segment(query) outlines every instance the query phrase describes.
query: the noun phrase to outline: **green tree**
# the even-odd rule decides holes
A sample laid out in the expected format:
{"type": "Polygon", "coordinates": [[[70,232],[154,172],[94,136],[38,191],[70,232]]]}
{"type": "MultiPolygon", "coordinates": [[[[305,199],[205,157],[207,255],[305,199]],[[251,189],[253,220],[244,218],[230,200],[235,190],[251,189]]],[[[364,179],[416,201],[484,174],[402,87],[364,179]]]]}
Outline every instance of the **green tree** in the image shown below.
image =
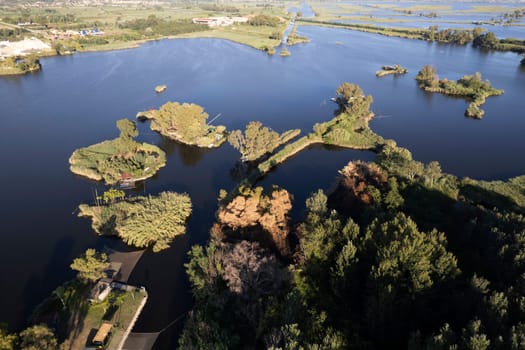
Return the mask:
{"type": "MultiPolygon", "coordinates": [[[[115,144],[117,148],[120,156],[121,155],[128,152],[134,152],[136,144],[133,138],[138,136],[138,131],[136,127],[136,123],[128,119],[121,119],[116,122],[118,130],[119,128],[120,133],[119,137],[115,140],[115,144]]],[[[114,158],[111,160],[115,160],[114,158]]]]}
{"type": "Polygon", "coordinates": [[[427,87],[436,87],[438,83],[439,79],[436,69],[432,66],[430,65],[426,65],[419,71],[415,78],[416,81],[418,81],[420,87],[424,88],[427,87]]]}
{"type": "Polygon", "coordinates": [[[78,271],[78,278],[83,281],[94,282],[101,278],[105,276],[105,271],[110,265],[107,255],[104,253],[100,253],[93,249],[87,249],[84,254],[77,258],[75,258],[70,266],[72,270],[78,271]]]}
{"type": "Polygon", "coordinates": [[[436,38],[436,33],[438,29],[438,26],[430,26],[429,29],[429,41],[434,41],[436,38]]]}
{"type": "Polygon", "coordinates": [[[398,185],[397,181],[395,177],[388,177],[388,185],[389,189],[385,196],[383,202],[388,210],[394,211],[403,205],[404,199],[399,192],[398,185]]]}
{"type": "Polygon", "coordinates": [[[367,284],[368,288],[366,300],[365,324],[371,335],[383,339],[390,339],[394,345],[403,341],[403,334],[408,334],[409,324],[423,319],[428,315],[418,313],[417,309],[412,310],[411,306],[417,297],[426,295],[427,292],[447,281],[455,278],[459,273],[455,256],[447,251],[445,235],[435,230],[427,233],[419,231],[417,225],[408,217],[401,213],[386,222],[375,221],[368,227],[363,245],[368,248],[361,256],[371,257],[372,261],[367,284]]]}
{"type": "Polygon", "coordinates": [[[9,334],[6,329],[3,329],[0,324],[0,350],[15,350],[15,346],[18,338],[16,334],[9,334]]]}
{"type": "Polygon", "coordinates": [[[519,323],[511,328],[510,340],[511,350],[515,350],[524,349],[525,347],[525,323],[519,323]]]}
{"type": "Polygon", "coordinates": [[[36,325],[26,329],[20,333],[21,342],[20,347],[21,350],[54,350],[58,349],[58,342],[53,333],[46,325],[36,325]]]}
{"type": "Polygon", "coordinates": [[[362,90],[358,85],[352,83],[344,82],[337,88],[336,93],[338,95],[337,102],[343,110],[350,114],[359,117],[368,117],[370,113],[370,106],[373,101],[372,95],[366,96],[362,90]]]}
{"type": "Polygon", "coordinates": [[[239,130],[235,130],[230,133],[228,140],[231,145],[241,153],[241,159],[244,161],[255,161],[267,153],[269,153],[279,146],[280,142],[280,135],[271,129],[263,126],[261,122],[257,121],[252,121],[247,125],[244,133],[239,130]]]}
{"type": "Polygon", "coordinates": [[[177,235],[184,234],[186,230],[186,222],[191,214],[192,209],[191,200],[187,194],[180,194],[173,192],[161,192],[158,197],[147,197],[130,209],[124,220],[120,226],[116,228],[119,235],[125,243],[141,248],[150,247],[156,252],[169,248],[172,241],[177,235]]]}
{"type": "Polygon", "coordinates": [[[179,345],[178,349],[182,350],[191,349],[202,349],[227,350],[235,348],[238,346],[238,338],[229,333],[227,327],[221,323],[208,316],[203,311],[193,311],[187,321],[179,340],[179,345]]]}
{"type": "Polygon", "coordinates": [[[474,40],[478,37],[483,33],[483,28],[481,27],[475,27],[472,31],[473,38],[474,40]]]}
{"type": "Polygon", "coordinates": [[[463,330],[463,333],[461,338],[462,348],[466,350],[485,350],[489,349],[491,343],[486,334],[482,333],[482,325],[480,320],[475,320],[470,322],[467,328],[463,330]]]}
{"type": "Polygon", "coordinates": [[[324,216],[327,211],[327,197],[323,190],[321,188],[316,192],[311,194],[309,198],[306,201],[306,207],[309,213],[316,215],[320,217],[324,216]]]}
{"type": "Polygon", "coordinates": [[[473,45],[476,47],[480,47],[486,49],[496,49],[500,42],[497,38],[494,33],[490,32],[487,32],[489,33],[479,35],[479,36],[474,39],[473,45]]]}
{"type": "Polygon", "coordinates": [[[180,104],[176,102],[168,102],[159,109],[152,121],[151,126],[152,130],[158,131],[162,134],[182,141],[188,143],[193,143],[199,138],[208,134],[208,126],[206,122],[208,118],[208,114],[204,112],[204,108],[196,104],[180,104]]]}
{"type": "Polygon", "coordinates": [[[263,14],[259,14],[250,18],[247,23],[253,26],[267,26],[276,27],[279,23],[280,21],[278,17],[263,14]]]}
{"type": "Polygon", "coordinates": [[[282,40],[283,36],[282,32],[277,31],[272,33],[271,33],[269,37],[270,39],[277,40],[282,40]]]}
{"type": "Polygon", "coordinates": [[[125,192],[122,190],[115,189],[111,188],[103,193],[103,197],[102,198],[105,203],[113,203],[117,200],[121,200],[125,198],[125,192]]]}
{"type": "Polygon", "coordinates": [[[120,132],[120,137],[126,139],[134,138],[134,137],[138,136],[138,131],[136,127],[136,123],[135,122],[128,119],[119,119],[121,120],[117,120],[116,125],[120,132]]]}
{"type": "Polygon", "coordinates": [[[369,228],[366,236],[370,244],[376,248],[376,261],[371,270],[371,279],[378,287],[378,291],[390,293],[396,290],[404,290],[410,294],[418,293],[429,288],[435,283],[459,275],[456,259],[453,254],[447,251],[445,235],[435,230],[428,233],[420,232],[415,222],[404,214],[400,213],[393,219],[383,223],[373,222],[369,228]]]}
{"type": "Polygon", "coordinates": [[[428,178],[430,187],[433,187],[434,185],[435,180],[441,175],[441,168],[439,163],[435,161],[431,161],[425,168],[425,176],[428,178]]]}
{"type": "Polygon", "coordinates": [[[446,323],[440,328],[438,333],[433,335],[427,340],[425,350],[447,350],[458,349],[457,342],[457,337],[454,331],[450,330],[450,325],[446,323]]]}

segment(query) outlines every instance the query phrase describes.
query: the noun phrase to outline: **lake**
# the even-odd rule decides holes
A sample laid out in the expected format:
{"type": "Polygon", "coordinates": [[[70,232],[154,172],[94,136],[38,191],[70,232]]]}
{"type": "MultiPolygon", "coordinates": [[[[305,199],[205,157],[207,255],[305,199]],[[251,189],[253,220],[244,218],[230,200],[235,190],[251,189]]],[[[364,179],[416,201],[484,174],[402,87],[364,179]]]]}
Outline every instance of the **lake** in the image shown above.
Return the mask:
{"type": "MultiPolygon", "coordinates": [[[[104,191],[104,186],[74,175],[68,170],[68,159],[74,149],[118,136],[115,121],[124,117],[133,119],[138,111],[158,107],[168,101],[193,102],[203,105],[211,118],[222,113],[216,124],[225,124],[229,129],[242,128],[250,121],[258,120],[280,132],[299,127],[307,134],[314,123],[331,119],[336,107],[330,100],[339,84],[345,81],[356,83],[375,98],[372,107],[377,116],[370,124],[374,131],[410,149],[418,161],[440,161],[445,172],[482,179],[504,179],[525,173],[525,158],[519,156],[524,150],[525,71],[519,67],[520,56],[512,53],[486,53],[472,48],[407,40],[345,30],[305,26],[298,28],[298,34],[309,36],[311,43],[290,47],[291,57],[270,57],[262,52],[224,40],[206,39],[165,40],[146,43],[137,49],[109,52],[89,53],[42,59],[42,72],[22,77],[0,78],[1,157],[3,170],[0,174],[4,202],[1,213],[2,225],[0,236],[0,284],[4,287],[0,301],[0,322],[8,322],[12,330],[22,328],[32,309],[56,287],[75,274],[68,268],[71,260],[89,247],[120,246],[115,240],[98,238],[91,230],[89,221],[75,217],[78,204],[91,201],[95,190],[104,191]],[[441,77],[453,79],[478,71],[496,87],[505,89],[505,95],[486,99],[484,120],[471,120],[463,116],[467,101],[421,91],[413,78],[425,64],[434,64],[441,77]],[[404,76],[376,78],[375,73],[382,65],[398,63],[408,68],[410,72],[404,76]],[[153,89],[158,84],[167,84],[164,94],[156,94],[153,89]]],[[[205,244],[214,217],[219,189],[230,189],[236,185],[235,166],[240,154],[228,145],[212,150],[183,146],[163,139],[150,130],[148,123],[139,123],[140,140],[157,144],[167,152],[167,165],[139,191],[153,194],[166,190],[190,193],[194,208],[186,235],[175,240],[171,249],[157,254],[146,252],[130,278],[130,283],[147,286],[150,298],[134,330],[143,332],[158,331],[191,307],[191,292],[182,267],[191,244],[205,244]]],[[[300,219],[308,193],[320,188],[330,190],[338,171],[351,159],[373,160],[373,153],[315,146],[301,153],[267,175],[260,183],[266,187],[276,184],[289,190],[294,196],[293,219],[300,219]]],[[[176,343],[175,335],[182,324],[178,323],[160,336],[156,349],[172,349],[176,343]]]]}

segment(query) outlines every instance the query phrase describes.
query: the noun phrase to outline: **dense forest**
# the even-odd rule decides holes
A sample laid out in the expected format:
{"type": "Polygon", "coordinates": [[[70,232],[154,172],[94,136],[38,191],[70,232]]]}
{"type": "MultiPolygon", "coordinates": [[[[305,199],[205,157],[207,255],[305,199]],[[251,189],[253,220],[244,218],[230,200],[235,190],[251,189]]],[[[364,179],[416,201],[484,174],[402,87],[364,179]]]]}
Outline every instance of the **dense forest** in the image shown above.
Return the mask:
{"type": "Polygon", "coordinates": [[[195,306],[188,319],[179,343],[181,349],[523,349],[525,345],[525,234],[524,201],[525,177],[520,177],[504,182],[483,182],[442,173],[438,162],[423,163],[413,160],[410,152],[389,140],[378,151],[375,162],[351,162],[339,171],[336,188],[328,194],[319,189],[306,200],[304,217],[298,222],[291,222],[288,215],[293,205],[300,206],[285,189],[240,186],[232,195],[221,192],[216,219],[208,246],[193,246],[186,268],[193,287],[195,306]]]}

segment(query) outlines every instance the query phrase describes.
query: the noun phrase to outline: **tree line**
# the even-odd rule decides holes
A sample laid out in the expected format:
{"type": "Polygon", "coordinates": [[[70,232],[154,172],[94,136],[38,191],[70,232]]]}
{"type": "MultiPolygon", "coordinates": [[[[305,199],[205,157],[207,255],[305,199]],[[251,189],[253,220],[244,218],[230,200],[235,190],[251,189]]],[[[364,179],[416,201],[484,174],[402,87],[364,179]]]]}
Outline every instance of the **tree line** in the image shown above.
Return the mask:
{"type": "MultiPolygon", "coordinates": [[[[289,215],[294,199],[285,189],[242,186],[229,193],[221,191],[216,222],[210,230],[210,241],[206,247],[196,246],[191,249],[186,267],[196,304],[185,325],[179,344],[179,349],[406,349],[417,350],[454,349],[463,350],[522,349],[525,345],[525,293],[523,289],[525,270],[524,250],[525,215],[524,180],[519,178],[504,182],[480,182],[443,173],[438,162],[422,163],[414,160],[410,152],[389,140],[380,145],[375,163],[352,161],[340,170],[335,188],[329,194],[321,190],[312,193],[305,203],[306,212],[299,222],[291,222],[289,215]]],[[[372,101],[349,83],[338,90],[340,107],[362,112],[372,101]]],[[[483,84],[473,77],[472,85],[483,84]]]]}

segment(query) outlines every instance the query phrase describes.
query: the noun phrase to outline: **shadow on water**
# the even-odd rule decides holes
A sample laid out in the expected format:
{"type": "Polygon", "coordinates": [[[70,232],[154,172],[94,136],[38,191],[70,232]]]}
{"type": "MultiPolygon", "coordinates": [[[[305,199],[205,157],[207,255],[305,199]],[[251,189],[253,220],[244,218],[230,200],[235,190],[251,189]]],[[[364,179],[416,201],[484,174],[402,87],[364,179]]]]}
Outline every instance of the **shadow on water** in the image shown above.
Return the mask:
{"type": "MultiPolygon", "coordinates": [[[[187,262],[187,253],[191,245],[189,236],[185,235],[175,238],[171,249],[157,253],[146,251],[130,277],[130,284],[147,286],[149,297],[142,314],[135,327],[136,331],[158,332],[179,316],[186,313],[190,310],[193,303],[190,284],[185,273],[184,263],[187,262]],[[158,278],[159,272],[164,277],[158,278]]],[[[182,324],[171,327],[158,338],[155,349],[176,349],[177,340],[182,324]]]]}
{"type": "MultiPolygon", "coordinates": [[[[41,274],[33,274],[26,283],[22,293],[24,300],[38,300],[38,297],[43,289],[50,293],[58,286],[62,284],[64,277],[64,273],[56,273],[60,271],[68,270],[70,262],[68,258],[72,253],[75,241],[70,237],[64,237],[56,243],[53,249],[53,252],[46,266],[45,271],[41,274]]],[[[23,315],[30,315],[38,302],[35,304],[26,304],[23,309],[23,315]]],[[[69,274],[71,278],[74,276],[73,270],[69,270],[69,274]]]]}

